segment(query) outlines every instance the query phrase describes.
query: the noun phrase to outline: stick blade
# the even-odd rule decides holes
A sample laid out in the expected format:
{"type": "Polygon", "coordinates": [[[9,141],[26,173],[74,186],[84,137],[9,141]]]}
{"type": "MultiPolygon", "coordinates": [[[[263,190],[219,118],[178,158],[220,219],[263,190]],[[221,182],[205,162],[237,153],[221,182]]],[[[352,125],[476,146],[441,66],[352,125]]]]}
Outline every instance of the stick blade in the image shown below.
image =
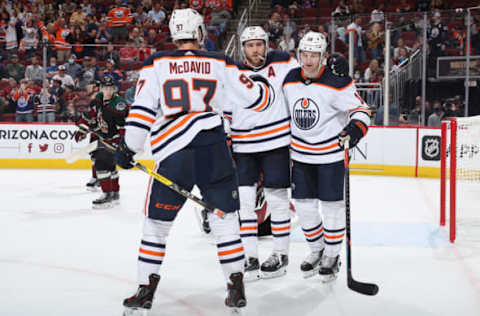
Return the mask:
{"type": "Polygon", "coordinates": [[[378,285],[370,283],[365,283],[357,281],[353,279],[349,279],[348,282],[348,287],[352,290],[361,294],[372,296],[376,295],[378,293],[379,289],[378,285]]]}
{"type": "Polygon", "coordinates": [[[83,158],[84,156],[97,149],[98,145],[98,141],[95,141],[90,143],[85,147],[84,148],[74,152],[65,158],[66,162],[69,164],[76,162],[78,160],[83,158]]]}

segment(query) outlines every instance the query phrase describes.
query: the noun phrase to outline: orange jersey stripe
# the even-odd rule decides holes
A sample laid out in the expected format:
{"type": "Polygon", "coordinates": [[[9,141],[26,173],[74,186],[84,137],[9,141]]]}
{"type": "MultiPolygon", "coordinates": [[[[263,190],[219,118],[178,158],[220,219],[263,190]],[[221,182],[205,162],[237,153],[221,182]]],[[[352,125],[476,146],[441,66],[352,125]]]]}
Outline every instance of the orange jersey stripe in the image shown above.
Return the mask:
{"type": "Polygon", "coordinates": [[[323,147],[316,148],[302,145],[296,143],[292,141],[291,140],[291,144],[295,147],[303,149],[311,150],[316,151],[322,151],[331,149],[335,148],[339,146],[339,143],[337,142],[327,146],[323,147]]]}
{"type": "Polygon", "coordinates": [[[196,115],[200,114],[200,112],[195,112],[197,113],[191,113],[189,114],[178,123],[169,129],[164,133],[151,142],[151,144],[152,146],[164,139],[169,135],[179,128],[186,124],[190,119],[196,115]]]}
{"type": "Polygon", "coordinates": [[[343,234],[336,236],[329,235],[325,234],[324,237],[330,239],[338,239],[343,238],[345,234],[343,232],[343,234]]]}
{"type": "Polygon", "coordinates": [[[258,229],[258,226],[245,226],[240,228],[241,231],[250,230],[254,230],[258,229]]]}
{"type": "Polygon", "coordinates": [[[151,118],[144,115],[139,114],[135,113],[130,113],[127,118],[127,119],[132,118],[137,118],[143,120],[144,120],[153,124],[155,121],[155,120],[151,118]]]}
{"type": "Polygon", "coordinates": [[[260,111],[265,108],[268,103],[269,96],[269,92],[267,87],[265,90],[264,88],[265,92],[265,97],[261,105],[253,109],[253,110],[258,112],[259,111],[260,111]]]}
{"type": "Polygon", "coordinates": [[[268,131],[253,134],[243,135],[231,135],[232,140],[233,139],[236,138],[250,138],[262,136],[272,134],[286,129],[290,128],[290,124],[289,123],[285,125],[268,131]]]}
{"type": "Polygon", "coordinates": [[[286,227],[277,228],[273,227],[270,229],[273,231],[282,231],[289,230],[290,228],[290,226],[286,226],[286,227]]]}
{"type": "Polygon", "coordinates": [[[154,256],[164,257],[165,253],[166,252],[158,252],[154,251],[146,250],[142,248],[141,248],[138,250],[142,253],[154,256]]]}
{"type": "Polygon", "coordinates": [[[218,255],[221,256],[228,255],[241,252],[245,249],[242,247],[240,247],[235,249],[224,251],[218,252],[218,255]]]}
{"type": "Polygon", "coordinates": [[[313,237],[318,235],[323,232],[323,226],[320,230],[314,233],[308,234],[305,233],[304,235],[307,237],[313,237]]]}

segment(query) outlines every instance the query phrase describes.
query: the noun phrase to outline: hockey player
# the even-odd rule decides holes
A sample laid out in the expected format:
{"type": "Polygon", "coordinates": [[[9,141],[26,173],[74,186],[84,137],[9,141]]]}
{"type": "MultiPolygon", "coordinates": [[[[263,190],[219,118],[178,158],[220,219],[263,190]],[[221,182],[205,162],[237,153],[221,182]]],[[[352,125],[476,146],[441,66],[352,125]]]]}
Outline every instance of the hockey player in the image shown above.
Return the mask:
{"type": "MultiPolygon", "coordinates": [[[[240,37],[240,41],[243,60],[240,64],[241,69],[249,76],[261,75],[267,79],[273,95],[273,102],[270,107],[256,108],[252,109],[247,106],[235,106],[225,110],[223,115],[231,121],[230,127],[231,131],[232,146],[239,176],[241,235],[246,254],[245,271],[245,280],[250,281],[256,280],[261,277],[266,278],[278,277],[285,274],[288,261],[290,226],[290,206],[288,192],[290,185],[290,158],[289,154],[290,134],[290,116],[282,91],[282,84],[284,79],[289,71],[299,66],[296,60],[287,53],[282,51],[268,51],[268,34],[259,26],[251,26],[244,29],[240,37]],[[259,266],[257,243],[260,221],[255,210],[258,199],[258,189],[264,189],[266,202],[271,215],[265,223],[270,223],[273,240],[273,253],[259,266]],[[255,186],[262,177],[263,188],[255,186]]],[[[348,64],[345,58],[336,54],[329,64],[340,75],[345,75],[348,71],[348,64]]]]}
{"type": "Polygon", "coordinates": [[[325,282],[334,279],[340,265],[339,254],[344,237],[345,225],[344,183],[344,154],[342,148],[344,140],[348,138],[352,149],[367,132],[371,114],[367,105],[357,93],[353,81],[349,76],[341,77],[335,76],[329,68],[322,65],[327,45],[324,35],[316,32],[308,32],[300,41],[297,54],[301,66],[290,71],[283,83],[283,89],[291,114],[292,195],[300,223],[311,252],[302,264],[301,268],[305,277],[312,276],[318,269],[325,282]],[[323,221],[318,210],[319,200],[321,201],[323,221]]]}
{"type": "MultiPolygon", "coordinates": [[[[80,128],[75,135],[75,140],[78,142],[85,138],[89,130],[96,132],[108,143],[113,144],[118,144],[121,136],[125,135],[125,119],[128,113],[128,107],[124,99],[116,93],[116,87],[111,77],[106,76],[101,83],[101,87],[100,91],[91,102],[88,110],[83,113],[77,124],[80,128]]],[[[93,201],[93,208],[111,208],[113,204],[118,203],[120,198],[119,191],[119,176],[114,162],[113,153],[99,142],[99,146],[93,153],[93,160],[95,165],[96,175],[102,189],[102,193],[100,197],[93,201]]]]}
{"type": "MultiPolygon", "coordinates": [[[[115,155],[117,163],[123,168],[132,168],[134,154],[143,150],[146,139],[150,135],[153,157],[158,167],[158,172],[187,190],[191,190],[196,183],[204,199],[227,214],[223,219],[213,214],[208,213],[208,220],[217,244],[218,256],[227,284],[226,306],[236,310],[246,305],[243,281],[244,250],[239,233],[238,208],[238,179],[227,143],[221,115],[223,105],[238,102],[249,104],[253,108],[269,106],[271,96],[264,78],[255,78],[258,82],[253,81],[240,71],[233,61],[221,54],[199,50],[206,34],[202,16],[191,8],[174,10],[169,23],[172,38],[177,46],[177,51],[159,52],[145,61],[137,84],[135,100],[126,123],[126,134],[120,143],[115,155]]],[[[185,198],[157,181],[150,181],[145,208],[145,219],[138,260],[138,292],[123,303],[127,310],[141,308],[150,309],[156,287],[160,279],[159,272],[165,256],[166,241],[176,215],[185,203],[185,198]]]]}

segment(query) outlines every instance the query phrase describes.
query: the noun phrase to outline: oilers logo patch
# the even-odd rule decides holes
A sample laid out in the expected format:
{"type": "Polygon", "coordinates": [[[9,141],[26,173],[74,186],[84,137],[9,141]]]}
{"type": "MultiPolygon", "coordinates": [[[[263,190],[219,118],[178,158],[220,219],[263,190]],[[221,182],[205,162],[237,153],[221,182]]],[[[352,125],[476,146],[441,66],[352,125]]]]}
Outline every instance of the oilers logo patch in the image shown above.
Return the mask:
{"type": "Polygon", "coordinates": [[[303,130],[307,130],[311,129],[318,123],[320,115],[318,106],[312,99],[308,98],[299,98],[295,103],[293,107],[293,120],[295,124],[299,129],[303,130]]]}

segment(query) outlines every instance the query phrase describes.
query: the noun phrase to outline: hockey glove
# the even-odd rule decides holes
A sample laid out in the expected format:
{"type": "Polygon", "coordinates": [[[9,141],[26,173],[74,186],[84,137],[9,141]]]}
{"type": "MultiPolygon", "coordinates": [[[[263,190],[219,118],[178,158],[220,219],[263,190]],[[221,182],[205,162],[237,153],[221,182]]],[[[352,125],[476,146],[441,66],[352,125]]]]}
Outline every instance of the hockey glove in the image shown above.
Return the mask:
{"type": "Polygon", "coordinates": [[[124,169],[130,169],[134,167],[135,163],[134,158],[133,158],[135,154],[136,153],[129,149],[125,142],[125,138],[122,138],[119,143],[116,150],[114,155],[115,163],[124,169]]]}
{"type": "Polygon", "coordinates": [[[74,135],[74,138],[77,143],[80,142],[86,138],[88,131],[89,130],[87,125],[81,124],[78,125],[79,128],[80,129],[76,131],[74,135]]]}
{"type": "Polygon", "coordinates": [[[347,125],[340,133],[338,137],[339,141],[339,144],[342,149],[344,148],[344,144],[346,140],[349,140],[349,147],[351,148],[355,147],[362,137],[366,135],[368,128],[366,124],[361,121],[356,119],[352,119],[347,125]]]}
{"type": "Polygon", "coordinates": [[[327,64],[328,66],[331,70],[334,75],[342,77],[347,76],[349,72],[349,64],[347,59],[341,55],[339,54],[332,54],[327,60],[327,64]]]}

